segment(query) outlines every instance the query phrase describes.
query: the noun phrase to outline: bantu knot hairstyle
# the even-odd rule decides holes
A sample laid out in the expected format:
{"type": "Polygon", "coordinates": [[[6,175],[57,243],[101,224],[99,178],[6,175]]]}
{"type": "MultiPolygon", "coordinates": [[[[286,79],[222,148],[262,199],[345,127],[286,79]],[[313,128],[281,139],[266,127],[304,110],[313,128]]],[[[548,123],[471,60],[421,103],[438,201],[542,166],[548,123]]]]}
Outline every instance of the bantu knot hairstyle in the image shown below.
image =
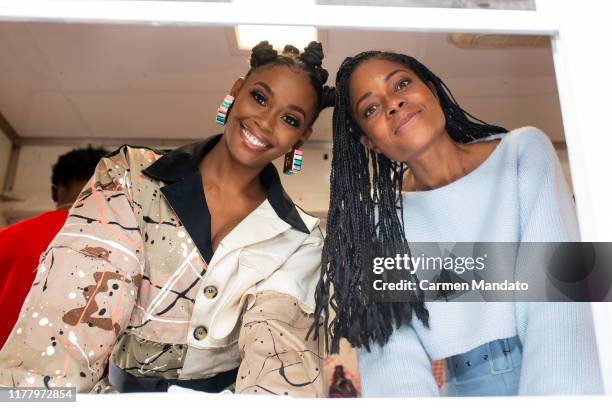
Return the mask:
{"type": "Polygon", "coordinates": [[[256,70],[263,67],[283,65],[300,69],[306,73],[315,92],[317,97],[317,110],[315,119],[323,108],[334,106],[335,100],[335,94],[334,89],[325,84],[328,78],[328,72],[322,66],[324,55],[321,43],[313,41],[300,53],[298,49],[292,45],[286,45],[281,53],[277,52],[268,41],[262,41],[252,49],[250,61],[250,69],[245,77],[247,77],[256,70]]]}
{"type": "Polygon", "coordinates": [[[388,252],[398,249],[410,254],[403,223],[401,192],[404,164],[392,161],[385,156],[365,148],[359,141],[363,133],[352,116],[349,89],[351,75],[360,64],[371,59],[382,59],[400,64],[411,70],[425,83],[433,84],[446,120],[446,130],[453,140],[464,143],[490,135],[508,132],[504,128],[488,124],[472,116],[460,107],[443,81],[417,60],[409,56],[390,52],[368,51],[344,60],[336,76],[336,103],[333,115],[333,152],[330,186],[331,193],[326,235],[322,256],[321,274],[316,293],[315,322],[310,332],[317,336],[319,327],[323,324],[326,348],[338,352],[340,338],[345,338],[354,346],[369,348],[371,343],[385,344],[394,330],[411,321],[413,313],[427,326],[428,312],[424,305],[422,292],[411,293],[405,302],[379,302],[372,299],[366,275],[362,273],[364,265],[372,266],[372,257],[389,256],[388,252]],[[334,310],[335,314],[330,324],[330,308],[334,310]]]}

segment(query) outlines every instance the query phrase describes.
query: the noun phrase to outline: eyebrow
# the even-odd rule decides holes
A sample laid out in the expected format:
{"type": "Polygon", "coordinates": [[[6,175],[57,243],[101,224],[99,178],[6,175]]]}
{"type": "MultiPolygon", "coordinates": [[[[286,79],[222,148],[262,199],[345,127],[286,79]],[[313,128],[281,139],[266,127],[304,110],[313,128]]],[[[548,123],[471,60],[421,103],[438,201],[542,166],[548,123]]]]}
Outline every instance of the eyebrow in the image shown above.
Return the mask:
{"type": "Polygon", "coordinates": [[[363,100],[368,98],[368,97],[372,95],[372,92],[367,91],[364,95],[362,95],[356,103],[355,106],[355,108],[359,108],[358,107],[363,100]]]}
{"type": "MultiPolygon", "coordinates": [[[[263,87],[267,92],[273,96],[274,96],[274,93],[271,88],[268,84],[262,81],[259,81],[254,84],[257,84],[263,87]]],[[[300,107],[296,105],[292,104],[291,104],[287,106],[290,109],[301,113],[305,118],[306,116],[305,110],[300,107]]]]}
{"type": "Polygon", "coordinates": [[[274,96],[274,93],[271,88],[268,84],[262,81],[259,81],[254,84],[257,84],[261,86],[269,93],[273,96],[274,96]]]}
{"type": "Polygon", "coordinates": [[[304,118],[306,117],[306,114],[304,110],[300,107],[296,105],[291,104],[287,106],[290,109],[298,112],[301,113],[304,118]]]}
{"type": "MultiPolygon", "coordinates": [[[[410,72],[404,69],[395,69],[385,76],[384,81],[388,83],[389,79],[399,72],[408,72],[406,73],[410,72]]],[[[367,92],[363,95],[362,95],[356,103],[355,105],[356,109],[362,101],[372,95],[372,92],[367,92]]]]}
{"type": "Polygon", "coordinates": [[[405,72],[409,73],[410,72],[404,69],[397,69],[395,70],[394,70],[387,75],[384,80],[386,81],[384,82],[388,82],[389,79],[393,76],[399,72],[405,72]]]}

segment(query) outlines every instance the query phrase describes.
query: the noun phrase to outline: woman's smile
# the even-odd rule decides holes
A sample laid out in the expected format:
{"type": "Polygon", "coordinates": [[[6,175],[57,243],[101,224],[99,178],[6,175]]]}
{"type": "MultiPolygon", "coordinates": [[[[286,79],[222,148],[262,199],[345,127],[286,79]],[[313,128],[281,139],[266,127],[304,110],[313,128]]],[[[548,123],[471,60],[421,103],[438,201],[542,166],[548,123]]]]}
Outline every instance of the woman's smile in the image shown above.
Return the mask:
{"type": "Polygon", "coordinates": [[[240,135],[242,140],[247,147],[252,150],[259,151],[263,151],[267,150],[272,147],[271,143],[266,138],[255,132],[246,127],[245,123],[240,123],[240,135]]]}

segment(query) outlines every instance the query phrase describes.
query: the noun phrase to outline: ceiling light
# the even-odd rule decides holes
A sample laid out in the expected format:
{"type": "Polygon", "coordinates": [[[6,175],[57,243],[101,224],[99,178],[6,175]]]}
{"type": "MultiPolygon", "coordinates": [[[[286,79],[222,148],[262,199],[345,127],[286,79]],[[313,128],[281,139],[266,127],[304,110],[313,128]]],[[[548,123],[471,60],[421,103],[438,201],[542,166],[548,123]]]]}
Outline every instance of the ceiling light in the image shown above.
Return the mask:
{"type": "MultiPolygon", "coordinates": [[[[289,44],[293,45],[299,49],[303,49],[312,41],[318,41],[318,33],[316,28],[312,26],[263,25],[237,25],[235,28],[236,41],[239,49],[245,50],[249,50],[262,41],[267,40],[276,49],[282,49],[285,45],[289,44]]],[[[289,2],[285,0],[233,0],[232,2],[245,10],[254,9],[258,11],[264,10],[277,10],[286,9],[289,2]]],[[[316,0],[292,0],[290,5],[294,8],[314,6],[316,0]]]]}
{"type": "Polygon", "coordinates": [[[251,25],[238,25],[235,30],[237,43],[239,48],[249,50],[262,41],[267,40],[276,49],[282,49],[285,45],[289,44],[293,45],[299,49],[303,49],[312,41],[317,41],[318,35],[316,28],[311,26],[251,25]]]}

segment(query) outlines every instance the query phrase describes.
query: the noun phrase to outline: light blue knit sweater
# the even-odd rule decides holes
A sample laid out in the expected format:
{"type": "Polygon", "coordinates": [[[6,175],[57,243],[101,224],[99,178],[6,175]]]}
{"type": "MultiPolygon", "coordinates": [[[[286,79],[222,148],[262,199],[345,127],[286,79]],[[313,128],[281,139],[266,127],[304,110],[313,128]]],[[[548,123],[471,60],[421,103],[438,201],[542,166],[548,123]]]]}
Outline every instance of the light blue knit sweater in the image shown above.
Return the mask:
{"type": "MultiPolygon", "coordinates": [[[[430,329],[425,328],[415,317],[412,325],[397,330],[384,347],[374,346],[369,354],[364,348],[358,352],[362,391],[365,397],[438,396],[438,391],[431,370],[430,359],[440,359],[463,353],[492,340],[518,335],[523,345],[523,358],[519,394],[594,394],[603,392],[590,305],[586,303],[454,303],[427,302],[430,315],[430,329]]],[[[572,199],[554,149],[548,137],[535,127],[526,127],[492,137],[502,139],[488,158],[472,172],[450,184],[434,190],[404,194],[404,220],[408,242],[546,242],[579,241],[579,232],[572,199]]]]}

